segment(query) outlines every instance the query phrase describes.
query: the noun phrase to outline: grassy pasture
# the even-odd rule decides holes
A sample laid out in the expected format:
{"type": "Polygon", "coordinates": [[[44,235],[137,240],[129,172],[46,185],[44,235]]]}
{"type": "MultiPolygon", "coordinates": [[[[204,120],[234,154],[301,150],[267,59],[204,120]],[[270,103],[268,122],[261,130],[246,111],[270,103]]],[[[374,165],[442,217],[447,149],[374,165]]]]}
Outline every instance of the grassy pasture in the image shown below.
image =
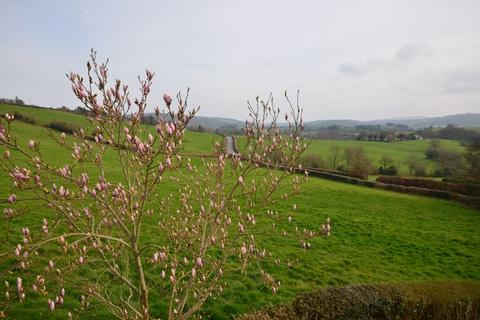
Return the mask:
{"type": "Polygon", "coordinates": [[[1,114],[18,112],[22,114],[27,115],[36,119],[40,125],[48,125],[52,120],[62,121],[70,123],[76,124],[82,127],[87,128],[91,126],[90,122],[84,117],[80,116],[76,114],[65,112],[64,111],[45,108],[37,108],[25,106],[14,105],[4,104],[0,104],[0,112],[1,114]]]}
{"type": "MultiPolygon", "coordinates": [[[[328,160],[329,149],[333,146],[338,146],[343,150],[349,147],[363,147],[367,155],[372,161],[375,168],[380,166],[379,161],[383,155],[387,155],[393,158],[397,167],[401,174],[408,174],[408,169],[404,162],[412,155],[427,167],[427,173],[435,169],[435,165],[434,161],[425,158],[425,153],[430,144],[430,140],[418,140],[406,141],[384,142],[364,141],[350,140],[312,140],[307,154],[312,154],[320,156],[325,160],[328,160]]],[[[458,141],[446,140],[439,140],[442,148],[460,153],[464,152],[464,148],[458,141]]]]}
{"type": "MultiPolygon", "coordinates": [[[[295,199],[298,209],[294,219],[300,228],[321,226],[326,216],[332,217],[333,236],[328,239],[314,239],[311,250],[303,252],[294,240],[279,238],[258,238],[261,245],[275,251],[282,264],[269,266],[265,268],[283,283],[276,296],[262,285],[257,276],[252,273],[244,275],[228,275],[225,281],[229,283],[224,296],[208,302],[204,313],[214,319],[230,318],[232,314],[244,313],[268,304],[285,302],[293,299],[296,294],[314,290],[323,285],[412,282],[452,279],[480,280],[480,213],[466,208],[457,203],[366,188],[319,179],[311,178],[304,186],[301,194],[295,199]],[[297,260],[301,261],[290,268],[284,262],[297,260]]],[[[42,127],[17,122],[13,124],[20,141],[25,144],[31,136],[39,141],[46,157],[59,165],[71,156],[49,139],[42,127]]],[[[47,297],[31,295],[23,305],[18,304],[11,314],[12,318],[33,319],[65,319],[66,312],[62,309],[52,314],[47,311],[46,302],[47,297]]],[[[52,214],[48,209],[35,203],[24,202],[27,213],[11,226],[19,236],[22,226],[34,224],[39,225],[43,217],[52,214]]],[[[209,134],[188,132],[184,151],[211,153],[210,140],[219,138],[209,134]]],[[[22,108],[21,113],[49,122],[52,114],[58,112],[58,120],[69,121],[63,115],[68,116],[71,122],[85,120],[80,116],[58,111],[34,109],[38,116],[22,108]],[[37,113],[46,112],[50,115],[37,113]]],[[[160,239],[155,216],[147,219],[145,226],[145,236],[151,240],[160,239]]],[[[107,318],[105,310],[96,305],[91,313],[83,315],[82,319],[107,318]]],[[[0,179],[0,197],[4,198],[11,192],[8,179],[3,175],[0,179]]],[[[121,174],[118,166],[106,165],[108,179],[121,180],[121,174]]],[[[154,295],[152,303],[160,315],[165,308],[165,299],[154,295]]],[[[79,293],[69,292],[65,303],[70,307],[78,306],[79,293]]],[[[175,188],[165,180],[161,187],[160,193],[172,192],[175,188]]],[[[293,202],[279,204],[274,210],[283,211],[290,210],[293,202]]],[[[114,152],[107,154],[106,161],[114,164],[115,156],[114,152]]],[[[19,237],[8,240],[12,247],[19,241],[19,237]]],[[[382,148],[385,144],[394,147],[397,143],[390,144],[372,143],[382,148]]],[[[313,152],[323,149],[319,146],[312,144],[313,152]]],[[[0,223],[0,230],[6,228],[3,218],[0,223]]],[[[85,270],[83,277],[89,278],[89,271],[85,270]]],[[[259,226],[264,218],[260,216],[258,220],[259,226]]],[[[198,164],[199,158],[191,158],[198,164]]],[[[1,114],[6,111],[0,106],[1,114]]],[[[58,261],[64,259],[59,254],[58,261]]]]}
{"type": "MultiPolygon", "coordinates": [[[[383,155],[389,155],[393,160],[401,175],[408,175],[408,167],[404,164],[405,160],[412,156],[427,168],[427,173],[431,173],[435,168],[435,162],[425,158],[425,153],[430,144],[430,140],[418,140],[406,141],[384,142],[365,141],[351,140],[328,140],[315,139],[309,140],[310,144],[304,155],[315,155],[321,157],[326,163],[330,167],[328,160],[329,151],[332,146],[337,146],[341,148],[340,161],[337,161],[337,165],[342,164],[343,150],[349,147],[362,147],[372,162],[374,168],[377,169],[380,165],[379,161],[383,155]]],[[[440,139],[440,146],[444,149],[460,153],[464,152],[465,148],[457,141],[440,139]]],[[[245,143],[243,137],[238,137],[237,142],[240,150],[245,143]]]]}

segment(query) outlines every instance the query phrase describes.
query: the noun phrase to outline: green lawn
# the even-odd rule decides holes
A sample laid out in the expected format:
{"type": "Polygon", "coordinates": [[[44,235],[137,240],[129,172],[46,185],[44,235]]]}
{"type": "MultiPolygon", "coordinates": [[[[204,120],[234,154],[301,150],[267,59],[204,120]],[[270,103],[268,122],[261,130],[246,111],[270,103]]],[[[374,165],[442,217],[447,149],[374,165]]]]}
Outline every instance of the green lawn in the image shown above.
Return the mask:
{"type": "MultiPolygon", "coordinates": [[[[311,141],[310,147],[306,154],[320,155],[324,160],[328,160],[329,149],[333,146],[338,146],[343,150],[349,147],[362,147],[365,151],[367,155],[372,161],[375,168],[380,166],[379,161],[383,155],[387,155],[393,158],[397,167],[401,174],[408,174],[408,169],[404,162],[408,157],[413,156],[420,161],[427,167],[427,171],[431,171],[435,169],[435,162],[425,159],[425,153],[430,144],[430,140],[418,140],[406,141],[384,142],[362,141],[352,140],[320,140],[316,139],[311,141]]],[[[464,148],[458,141],[446,140],[439,140],[442,148],[460,153],[464,152],[464,148]]]]}
{"type": "MultiPolygon", "coordinates": [[[[50,124],[53,121],[62,121],[67,123],[76,124],[84,128],[87,133],[92,131],[94,127],[86,117],[76,114],[63,111],[46,108],[35,108],[31,107],[5,104],[0,104],[0,114],[11,113],[17,112],[21,114],[34,118],[37,122],[38,127],[50,124]]],[[[201,153],[206,153],[211,152],[212,141],[222,141],[221,136],[215,134],[194,132],[187,131],[185,138],[184,152],[201,153]]],[[[24,136],[23,130],[29,131],[38,129],[35,127],[30,129],[18,120],[16,124],[20,123],[23,127],[20,131],[24,136]]],[[[47,136],[50,129],[45,128],[40,132],[36,131],[35,135],[39,134],[43,137],[47,136]]],[[[146,129],[153,134],[155,132],[155,128],[150,126],[146,129]]]]}
{"type": "Polygon", "coordinates": [[[84,117],[71,113],[63,111],[53,109],[45,108],[37,108],[25,106],[14,105],[4,104],[0,104],[0,114],[19,112],[20,113],[36,119],[40,125],[47,125],[54,120],[58,121],[62,121],[70,123],[76,124],[83,127],[90,127],[90,122],[84,117]]]}
{"type": "MultiPolygon", "coordinates": [[[[337,161],[337,166],[342,164],[343,151],[349,147],[362,147],[372,163],[375,170],[380,166],[379,160],[385,155],[391,156],[401,175],[408,175],[408,168],[404,162],[407,159],[412,156],[422,164],[426,166],[427,174],[431,174],[436,167],[434,161],[426,159],[425,155],[426,151],[430,145],[430,140],[417,140],[405,141],[383,142],[348,140],[333,140],[313,139],[308,141],[310,144],[308,149],[303,156],[314,155],[318,156],[325,161],[325,165],[330,169],[331,164],[328,161],[329,151],[332,146],[337,146],[341,148],[340,157],[340,162],[337,161]]],[[[464,153],[465,149],[458,141],[440,139],[440,146],[444,149],[460,153],[464,153]]],[[[240,150],[245,143],[243,137],[238,137],[237,142],[240,150]]]]}
{"type": "MultiPolygon", "coordinates": [[[[213,319],[230,318],[232,314],[243,313],[270,303],[279,303],[292,299],[296,294],[313,290],[319,286],[370,283],[410,282],[446,279],[463,279],[480,280],[480,212],[461,207],[460,203],[377,190],[314,178],[310,178],[295,201],[298,207],[295,221],[299,227],[315,228],[321,225],[327,216],[332,218],[333,233],[329,239],[317,238],[312,243],[312,249],[306,252],[300,250],[297,241],[281,238],[258,238],[257,242],[275,252],[282,261],[281,265],[271,265],[266,269],[283,283],[276,296],[263,286],[256,275],[251,272],[244,276],[235,274],[225,277],[228,285],[223,296],[209,302],[204,313],[213,319]],[[299,259],[300,263],[288,268],[285,261],[299,259]]],[[[58,146],[47,138],[44,128],[17,122],[14,129],[21,143],[26,143],[31,136],[40,142],[47,158],[58,164],[70,158],[69,153],[62,153],[58,146]]],[[[11,318],[34,319],[64,319],[66,314],[62,309],[52,314],[46,311],[46,297],[31,295],[23,305],[17,303],[11,318]]],[[[12,228],[19,237],[8,240],[12,248],[19,241],[21,227],[34,223],[38,225],[44,216],[51,214],[48,209],[35,203],[24,202],[28,213],[15,222],[12,228]]],[[[185,151],[211,153],[210,141],[219,137],[214,135],[188,132],[185,151]]],[[[399,146],[398,158],[416,148],[420,150],[427,145],[426,141],[387,144],[375,143],[370,147],[380,155],[386,144],[396,155],[394,146],[399,146]]],[[[145,224],[145,236],[153,241],[160,238],[156,217],[150,217],[145,224]]],[[[90,313],[81,318],[107,318],[104,308],[95,306],[90,313]]],[[[10,192],[9,180],[3,175],[0,179],[0,197],[6,197],[10,192]]],[[[36,111],[38,118],[48,122],[50,116],[58,115],[59,111],[31,109],[36,111]],[[49,116],[40,113],[45,111],[49,116]]],[[[120,168],[106,165],[108,179],[121,180],[120,168]]],[[[78,307],[78,293],[70,291],[65,304],[71,307],[78,307]]],[[[159,192],[166,193],[174,191],[176,187],[165,180],[159,192]]],[[[152,303],[159,311],[164,310],[165,298],[157,297],[152,303]]],[[[326,148],[320,141],[312,145],[310,152],[318,152],[326,148]]],[[[292,202],[279,204],[275,209],[282,212],[291,208],[292,202]]],[[[112,152],[105,157],[107,162],[114,163],[116,153],[112,152]]],[[[74,120],[81,117],[61,112],[74,120]]],[[[3,230],[7,226],[2,218],[0,226],[3,230]]],[[[257,220],[259,226],[264,218],[259,216],[257,220]]],[[[192,159],[199,164],[199,158],[192,159]]],[[[86,269],[85,277],[90,273],[86,269]]]]}

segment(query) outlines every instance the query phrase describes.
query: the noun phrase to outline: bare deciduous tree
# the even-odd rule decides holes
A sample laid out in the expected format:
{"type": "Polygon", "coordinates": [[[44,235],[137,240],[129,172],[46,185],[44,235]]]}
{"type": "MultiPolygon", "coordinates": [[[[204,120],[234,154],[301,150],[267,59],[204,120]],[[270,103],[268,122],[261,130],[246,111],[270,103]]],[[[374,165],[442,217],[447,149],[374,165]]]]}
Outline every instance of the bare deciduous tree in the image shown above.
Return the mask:
{"type": "Polygon", "coordinates": [[[329,147],[328,160],[331,166],[331,169],[336,170],[340,161],[341,155],[341,148],[338,146],[336,145],[329,147]]]}
{"type": "Polygon", "coordinates": [[[40,293],[51,311],[61,307],[71,291],[81,294],[81,307],[73,312],[83,312],[90,301],[103,304],[115,316],[122,319],[148,319],[153,318],[186,319],[195,315],[211,296],[223,293],[225,275],[256,267],[262,280],[275,293],[281,284],[264,270],[258,260],[274,261],[274,256],[257,241],[257,234],[296,238],[304,250],[310,247],[310,237],[330,234],[329,221],[318,229],[299,231],[295,226],[295,205],[285,212],[274,212],[271,206],[298,193],[301,183],[307,178],[293,172],[306,147],[301,135],[303,128],[301,108],[290,103],[290,113],[285,117],[289,124],[289,134],[282,134],[277,126],[279,111],[274,105],[271,95],[265,102],[257,98],[254,104],[249,104],[250,117],[245,126],[245,145],[240,154],[226,155],[218,142],[213,145],[216,157],[195,162],[180,152],[186,127],[199,109],[187,110],[188,96],[177,95],[177,108],[170,96],[164,94],[165,114],[156,108],[157,125],[154,131],[140,124],[146,109],[154,74],[147,70],[145,79],[140,79],[140,97],[132,101],[127,85],[118,80],[109,86],[107,63],[97,63],[96,53],[92,51],[86,78],[74,73],[68,75],[73,91],[86,110],[96,131],[91,141],[83,128],[73,136],[50,134],[70,157],[69,162],[58,165],[49,162],[40,144],[33,136],[26,146],[19,142],[12,130],[14,117],[7,114],[0,124],[1,168],[16,192],[1,202],[5,207],[5,218],[2,230],[22,237],[20,242],[12,248],[9,240],[1,243],[0,265],[7,267],[0,272],[5,279],[16,277],[16,286],[7,284],[5,298],[1,302],[2,314],[28,299],[32,291],[40,293]],[[25,214],[25,204],[45,205],[50,211],[39,224],[20,227],[16,222],[25,214]],[[285,170],[273,170],[269,158],[274,153],[284,154],[285,170]],[[168,306],[164,313],[151,307],[151,299],[164,299],[168,306]],[[112,174],[110,167],[120,168],[121,176],[112,174]],[[282,224],[282,229],[271,228],[276,224],[282,224]],[[151,239],[152,232],[159,235],[151,239]]]}

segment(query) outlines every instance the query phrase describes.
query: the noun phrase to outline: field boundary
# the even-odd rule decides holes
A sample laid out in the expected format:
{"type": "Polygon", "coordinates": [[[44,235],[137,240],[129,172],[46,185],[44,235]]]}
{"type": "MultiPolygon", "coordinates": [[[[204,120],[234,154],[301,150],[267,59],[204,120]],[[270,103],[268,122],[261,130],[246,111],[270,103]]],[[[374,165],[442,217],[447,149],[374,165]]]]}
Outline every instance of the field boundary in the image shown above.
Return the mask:
{"type": "MultiPolygon", "coordinates": [[[[447,200],[457,201],[476,209],[480,209],[480,197],[475,197],[449,191],[425,188],[413,186],[407,186],[396,184],[392,184],[366,180],[355,177],[330,172],[313,168],[288,167],[282,164],[268,164],[263,162],[258,164],[265,167],[272,167],[277,169],[288,170],[298,173],[303,174],[307,173],[310,176],[356,185],[377,189],[385,190],[414,195],[418,195],[447,200]]],[[[237,149],[235,136],[224,136],[224,141],[225,149],[229,155],[239,155],[237,149]]],[[[245,161],[252,161],[250,160],[240,155],[245,161]]]]}

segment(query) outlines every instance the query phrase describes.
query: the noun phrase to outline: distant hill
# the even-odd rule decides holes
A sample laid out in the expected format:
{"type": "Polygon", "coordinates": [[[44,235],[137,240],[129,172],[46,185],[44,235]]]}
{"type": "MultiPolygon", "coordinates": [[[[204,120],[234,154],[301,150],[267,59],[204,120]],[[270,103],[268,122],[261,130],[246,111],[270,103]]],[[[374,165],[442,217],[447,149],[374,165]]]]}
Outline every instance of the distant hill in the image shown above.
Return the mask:
{"type": "MultiPolygon", "coordinates": [[[[416,129],[432,126],[435,127],[444,127],[449,124],[453,124],[459,127],[476,128],[480,128],[480,113],[467,113],[463,114],[456,114],[439,117],[411,117],[384,119],[364,121],[345,119],[319,120],[304,123],[307,130],[314,130],[317,128],[324,128],[333,126],[348,127],[352,127],[364,125],[381,125],[394,124],[405,125],[411,128],[416,129]]],[[[229,118],[213,117],[199,116],[194,118],[194,119],[190,125],[198,127],[200,125],[209,129],[217,129],[223,127],[236,127],[241,128],[244,126],[244,122],[229,118]]]]}
{"type": "Polygon", "coordinates": [[[383,124],[390,123],[401,124],[406,125],[413,128],[420,128],[432,126],[437,127],[443,127],[449,124],[453,124],[462,127],[480,127],[480,113],[465,113],[463,114],[456,114],[439,117],[409,118],[411,119],[385,119],[381,120],[367,121],[368,124],[383,124]]]}
{"type": "Polygon", "coordinates": [[[362,121],[345,119],[343,120],[321,120],[306,122],[306,128],[312,130],[316,128],[320,128],[332,126],[352,127],[362,125],[381,125],[394,124],[405,125],[414,129],[422,128],[431,126],[436,127],[444,127],[449,124],[453,124],[459,127],[480,127],[480,113],[465,113],[463,114],[456,114],[439,117],[412,117],[394,118],[374,120],[362,121]]]}
{"type": "MultiPolygon", "coordinates": [[[[346,119],[336,119],[318,120],[305,122],[305,126],[307,130],[314,130],[318,128],[325,128],[333,126],[346,127],[352,127],[364,125],[380,125],[384,126],[388,124],[392,124],[405,125],[413,129],[425,128],[430,126],[437,127],[444,127],[451,123],[459,127],[472,128],[480,128],[480,113],[465,113],[461,114],[455,114],[439,117],[411,117],[391,118],[365,121],[346,119]]],[[[231,118],[221,117],[195,116],[191,122],[189,127],[196,128],[200,126],[208,130],[213,130],[225,128],[233,129],[235,128],[239,130],[244,127],[245,122],[231,118]]],[[[23,107],[43,108],[42,107],[30,105],[11,104],[23,107]]],[[[154,116],[154,113],[146,113],[145,116],[154,116]]],[[[280,126],[286,125],[285,123],[281,123],[280,126]]]]}
{"type": "Polygon", "coordinates": [[[229,118],[217,117],[195,116],[191,121],[189,125],[194,127],[198,127],[200,125],[205,128],[214,129],[216,129],[222,127],[229,126],[241,128],[244,126],[245,122],[229,118]]]}
{"type": "Polygon", "coordinates": [[[336,120],[318,120],[314,121],[306,122],[305,126],[310,129],[313,128],[318,128],[336,126],[351,127],[364,124],[364,122],[356,120],[343,119],[340,119],[336,120]]]}

